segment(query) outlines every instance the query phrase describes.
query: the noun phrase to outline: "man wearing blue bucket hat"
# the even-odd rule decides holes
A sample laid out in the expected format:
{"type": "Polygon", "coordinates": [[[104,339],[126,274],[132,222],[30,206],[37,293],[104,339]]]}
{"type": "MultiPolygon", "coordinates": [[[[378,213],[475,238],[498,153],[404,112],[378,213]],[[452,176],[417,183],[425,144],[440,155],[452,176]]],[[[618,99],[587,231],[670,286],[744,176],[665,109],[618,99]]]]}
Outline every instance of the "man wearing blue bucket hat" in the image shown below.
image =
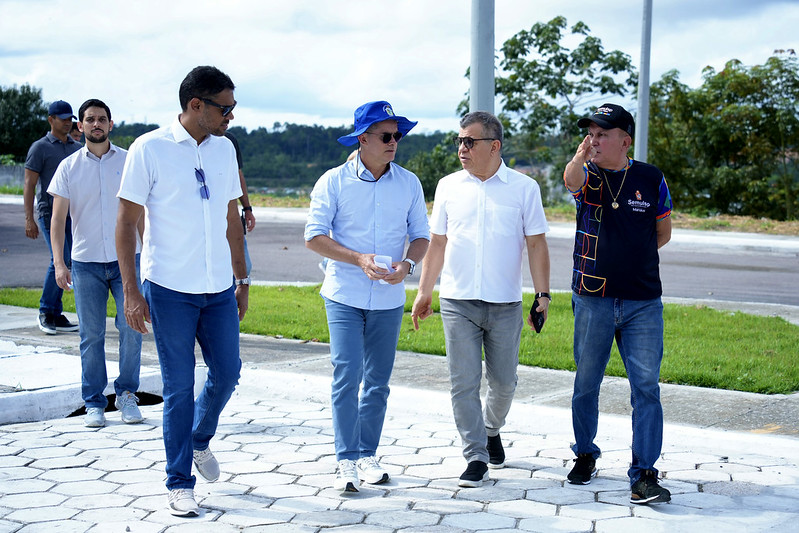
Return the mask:
{"type": "Polygon", "coordinates": [[[326,172],[314,186],[304,237],[307,247],[328,259],[320,295],[324,298],[328,323],[333,374],[331,399],[335,449],[338,466],[334,489],[357,493],[361,480],[371,484],[389,481],[389,473],[379,465],[376,449],[380,439],[405,300],[404,278],[413,273],[416,265],[425,255],[429,241],[429,228],[422,186],[415,175],[392,162],[399,142],[417,123],[396,115],[388,101],[373,101],[360,106],[354,113],[354,132],[337,139],[344,146],[359,144],[357,155],[342,165],[326,172]],[[410,243],[406,252],[406,238],[410,243]]]}

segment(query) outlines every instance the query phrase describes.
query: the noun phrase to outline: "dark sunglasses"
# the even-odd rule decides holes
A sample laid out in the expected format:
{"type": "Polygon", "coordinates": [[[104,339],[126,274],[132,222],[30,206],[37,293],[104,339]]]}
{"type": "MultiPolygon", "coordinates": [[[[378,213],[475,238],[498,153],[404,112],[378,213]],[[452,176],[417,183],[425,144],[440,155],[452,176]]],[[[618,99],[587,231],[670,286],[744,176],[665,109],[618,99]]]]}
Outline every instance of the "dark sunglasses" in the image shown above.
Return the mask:
{"type": "Polygon", "coordinates": [[[199,98],[205,103],[220,109],[223,117],[231,113],[237,104],[235,101],[234,104],[228,106],[222,105],[217,103],[212,100],[205,98],[199,98]]]}
{"type": "Polygon", "coordinates": [[[456,147],[460,147],[462,143],[467,150],[472,149],[476,141],[493,141],[499,139],[489,138],[482,138],[460,137],[455,137],[453,140],[456,147]]]}
{"type": "Polygon", "coordinates": [[[393,138],[394,141],[399,142],[404,135],[399,131],[392,133],[387,132],[383,133],[375,133],[366,131],[365,133],[375,135],[382,135],[381,139],[384,144],[389,144],[393,138]]]}
{"type": "Polygon", "coordinates": [[[195,176],[197,181],[201,184],[200,191],[202,198],[208,200],[210,196],[209,190],[207,186],[204,173],[202,169],[195,168],[195,176]]]}

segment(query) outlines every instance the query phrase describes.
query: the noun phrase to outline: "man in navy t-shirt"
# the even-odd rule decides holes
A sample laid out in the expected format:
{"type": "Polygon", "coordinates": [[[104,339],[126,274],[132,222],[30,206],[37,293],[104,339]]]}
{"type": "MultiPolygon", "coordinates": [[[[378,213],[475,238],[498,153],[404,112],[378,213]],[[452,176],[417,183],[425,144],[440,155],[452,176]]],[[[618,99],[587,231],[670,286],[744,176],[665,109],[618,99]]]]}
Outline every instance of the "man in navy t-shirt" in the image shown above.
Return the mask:
{"type": "Polygon", "coordinates": [[[591,116],[578,120],[578,127],[588,128],[588,133],[565,169],[564,182],[576,201],[577,217],[572,285],[572,305],[575,319],[574,356],[577,367],[572,402],[572,413],[575,441],[572,448],[577,457],[567,480],[574,484],[588,484],[596,474],[595,462],[602,453],[594,441],[597,433],[599,393],[614,337],[628,375],[633,411],[632,463],[628,471],[631,488],[631,503],[641,504],[670,501],[670,492],[658,484],[655,463],[660,455],[662,444],[663,416],[660,399],[659,376],[663,352],[663,322],[658,249],[669,241],[671,236],[671,198],[663,173],[653,166],[627,157],[635,127],[632,115],[616,104],[602,104],[591,116]]]}

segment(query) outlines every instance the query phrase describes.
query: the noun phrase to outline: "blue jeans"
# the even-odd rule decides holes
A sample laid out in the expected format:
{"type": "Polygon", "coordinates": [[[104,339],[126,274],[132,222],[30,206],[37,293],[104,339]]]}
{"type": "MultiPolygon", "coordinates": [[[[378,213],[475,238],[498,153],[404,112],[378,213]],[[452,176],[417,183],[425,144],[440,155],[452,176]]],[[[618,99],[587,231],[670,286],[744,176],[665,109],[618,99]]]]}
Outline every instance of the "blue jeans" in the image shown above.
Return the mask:
{"type": "Polygon", "coordinates": [[[386,310],[368,310],[356,308],[325,299],[325,304],[330,336],[330,348],[333,373],[331,399],[335,449],[337,460],[354,460],[375,455],[382,431],[386,411],[390,377],[392,372],[403,313],[403,306],[386,310]]]}
{"type": "MultiPolygon", "coordinates": [[[[42,295],[40,299],[39,312],[44,314],[61,315],[63,311],[62,302],[62,298],[63,290],[57,285],[55,277],[55,271],[50,233],[51,216],[47,215],[39,218],[38,223],[41,232],[47,245],[50,256],[50,263],[44,279],[42,295]]],[[[71,218],[67,215],[65,226],[65,234],[63,256],[66,267],[71,269],[71,253],[72,243],[71,218]]]]}
{"type": "Polygon", "coordinates": [[[163,434],[167,464],[167,489],[193,488],[197,479],[191,474],[194,450],[206,450],[216,431],[220,414],[231,396],[238,382],[241,366],[239,351],[239,325],[237,304],[233,286],[219,293],[195,294],[176,292],[146,280],[142,285],[143,293],[149,307],[154,337],[158,353],[163,383],[163,434]],[[194,401],[195,339],[199,343],[208,372],[204,388],[194,401]]]}
{"type": "Polygon", "coordinates": [[[492,303],[479,300],[461,300],[440,298],[440,304],[451,384],[451,397],[454,419],[462,441],[463,455],[467,462],[478,461],[488,462],[489,456],[486,448],[487,436],[496,436],[504,425],[515,393],[520,342],[523,320],[521,302],[501,303],[492,303]],[[485,351],[485,363],[487,386],[485,408],[481,403],[480,392],[483,369],[483,351],[485,351]]]}
{"type": "MultiPolygon", "coordinates": [[[[106,409],[107,400],[103,393],[108,383],[105,358],[105,340],[107,305],[109,288],[115,300],[117,311],[115,325],[119,333],[119,376],[114,382],[114,387],[117,397],[126,391],[137,392],[139,385],[139,379],[142,337],[140,333],[129,327],[124,316],[124,301],[122,281],[119,269],[118,262],[100,263],[73,261],[71,271],[75,294],[75,299],[80,328],[80,345],[82,372],[82,397],[87,408],[96,407],[106,409]]],[[[139,268],[139,254],[136,258],[137,276],[139,268]]]]}
{"type": "Polygon", "coordinates": [[[615,338],[631,386],[632,424],[632,461],[628,473],[631,484],[638,480],[646,469],[658,473],[654,466],[660,455],[662,446],[663,414],[660,399],[659,376],[663,352],[663,307],[660,298],[639,301],[572,294],[574,318],[574,357],[577,368],[572,401],[572,417],[576,443],[571,447],[576,454],[588,453],[597,458],[601,452],[594,442],[598,424],[598,403],[600,387],[610,355],[612,343],[615,338]]]}

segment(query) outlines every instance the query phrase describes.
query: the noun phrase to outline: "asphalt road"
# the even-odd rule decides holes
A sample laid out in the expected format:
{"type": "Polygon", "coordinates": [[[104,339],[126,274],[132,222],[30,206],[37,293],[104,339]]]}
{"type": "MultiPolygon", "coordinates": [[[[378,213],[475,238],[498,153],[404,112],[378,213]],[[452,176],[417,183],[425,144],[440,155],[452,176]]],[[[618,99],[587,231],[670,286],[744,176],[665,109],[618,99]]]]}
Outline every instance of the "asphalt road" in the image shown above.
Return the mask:
{"type": "MultiPolygon", "coordinates": [[[[661,273],[665,297],[723,300],[741,302],[799,305],[799,257],[796,253],[752,251],[745,246],[732,246],[721,244],[696,244],[689,237],[674,240],[661,249],[661,273]]],[[[295,216],[287,218],[260,216],[255,231],[247,236],[253,267],[251,276],[254,280],[278,282],[321,282],[324,276],[318,266],[321,257],[305,248],[303,238],[303,222],[295,216]]],[[[49,262],[49,255],[42,237],[35,241],[25,238],[22,205],[0,203],[0,287],[40,287],[49,262]]],[[[573,233],[562,227],[560,231],[553,231],[548,237],[551,259],[551,289],[569,291],[571,276],[573,233]]],[[[533,287],[527,270],[524,279],[525,287],[533,287]]],[[[410,282],[419,281],[416,275],[410,282]]]]}

